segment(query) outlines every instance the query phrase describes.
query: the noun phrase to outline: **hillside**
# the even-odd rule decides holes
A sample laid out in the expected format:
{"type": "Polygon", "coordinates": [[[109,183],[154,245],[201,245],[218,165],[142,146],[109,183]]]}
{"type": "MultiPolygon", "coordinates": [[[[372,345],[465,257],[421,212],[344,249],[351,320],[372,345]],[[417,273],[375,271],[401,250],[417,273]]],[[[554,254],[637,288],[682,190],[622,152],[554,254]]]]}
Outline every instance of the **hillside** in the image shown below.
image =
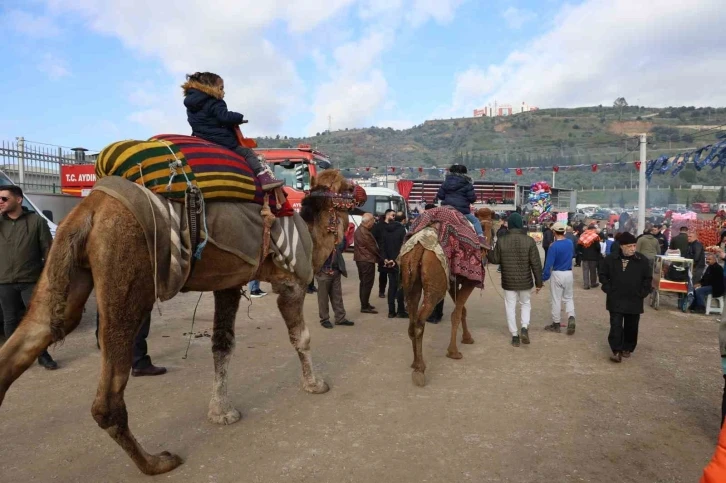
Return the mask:
{"type": "MultiPolygon", "coordinates": [[[[709,144],[726,131],[726,108],[703,108],[685,107],[660,109],[632,106],[621,109],[597,106],[571,109],[548,109],[496,118],[468,118],[427,121],[410,129],[402,130],[375,127],[327,132],[308,138],[292,138],[282,137],[257,139],[261,147],[290,147],[302,142],[310,144],[328,155],[336,167],[347,168],[382,166],[446,167],[455,162],[462,162],[470,168],[475,179],[479,177],[478,168],[545,167],[518,177],[518,181],[525,183],[541,179],[551,180],[551,166],[628,161],[629,167],[591,173],[589,169],[561,171],[557,174],[557,186],[570,188],[597,187],[625,187],[636,173],[631,163],[639,158],[636,134],[649,132],[648,160],[663,154],[674,155],[687,148],[709,144]]],[[[726,177],[719,171],[704,170],[700,174],[692,168],[684,170],[676,179],[666,175],[654,177],[653,184],[724,184],[726,177]]],[[[487,169],[486,180],[506,180],[516,178],[515,174],[487,169]]],[[[439,176],[436,170],[419,172],[415,170],[409,176],[439,176]]]]}

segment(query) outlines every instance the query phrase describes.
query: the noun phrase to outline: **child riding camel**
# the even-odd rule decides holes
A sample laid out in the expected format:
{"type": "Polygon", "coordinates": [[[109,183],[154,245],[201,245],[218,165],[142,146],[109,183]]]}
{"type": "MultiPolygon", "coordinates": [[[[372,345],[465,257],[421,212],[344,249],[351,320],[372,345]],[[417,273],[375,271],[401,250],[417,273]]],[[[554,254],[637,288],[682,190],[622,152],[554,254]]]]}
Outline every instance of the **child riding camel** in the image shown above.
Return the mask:
{"type": "Polygon", "coordinates": [[[452,206],[471,222],[478,236],[481,245],[485,246],[487,242],[484,236],[482,226],[480,222],[471,212],[470,205],[476,201],[476,197],[472,180],[467,175],[467,169],[465,165],[454,164],[449,169],[449,173],[446,177],[444,182],[439,189],[436,198],[442,201],[442,205],[452,206]]]}
{"type": "Polygon", "coordinates": [[[254,151],[239,144],[235,131],[235,127],[243,123],[244,119],[242,114],[228,110],[224,97],[224,81],[219,75],[208,72],[198,72],[187,76],[187,81],[181,86],[185,97],[184,104],[187,110],[187,118],[192,130],[192,135],[227,148],[243,157],[260,181],[263,190],[268,191],[284,185],[284,181],[276,179],[270,169],[262,163],[254,151]]]}

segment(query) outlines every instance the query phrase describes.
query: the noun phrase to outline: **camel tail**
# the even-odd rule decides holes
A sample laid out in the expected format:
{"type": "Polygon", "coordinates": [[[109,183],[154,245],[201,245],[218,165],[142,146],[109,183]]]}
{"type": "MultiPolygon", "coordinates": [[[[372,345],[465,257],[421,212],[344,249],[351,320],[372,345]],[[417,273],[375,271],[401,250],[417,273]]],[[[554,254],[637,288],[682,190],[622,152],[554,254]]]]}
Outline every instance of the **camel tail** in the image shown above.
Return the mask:
{"type": "Polygon", "coordinates": [[[72,277],[84,256],[86,244],[92,227],[92,213],[80,217],[76,220],[70,219],[60,228],[56,238],[53,243],[47,263],[48,306],[50,314],[50,325],[52,340],[55,343],[62,341],[66,335],[65,322],[68,295],[72,277]]]}

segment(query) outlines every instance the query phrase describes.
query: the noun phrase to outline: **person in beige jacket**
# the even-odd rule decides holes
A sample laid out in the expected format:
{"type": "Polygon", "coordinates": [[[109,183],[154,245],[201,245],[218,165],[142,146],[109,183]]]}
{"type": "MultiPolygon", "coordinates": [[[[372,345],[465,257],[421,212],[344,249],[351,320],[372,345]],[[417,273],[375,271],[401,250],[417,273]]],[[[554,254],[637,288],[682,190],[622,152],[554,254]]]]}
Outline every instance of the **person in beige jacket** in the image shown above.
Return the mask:
{"type": "Polygon", "coordinates": [[[647,258],[652,272],[653,266],[656,256],[660,254],[660,241],[654,236],[658,233],[658,228],[652,227],[649,232],[644,234],[637,239],[636,250],[647,258]]]}

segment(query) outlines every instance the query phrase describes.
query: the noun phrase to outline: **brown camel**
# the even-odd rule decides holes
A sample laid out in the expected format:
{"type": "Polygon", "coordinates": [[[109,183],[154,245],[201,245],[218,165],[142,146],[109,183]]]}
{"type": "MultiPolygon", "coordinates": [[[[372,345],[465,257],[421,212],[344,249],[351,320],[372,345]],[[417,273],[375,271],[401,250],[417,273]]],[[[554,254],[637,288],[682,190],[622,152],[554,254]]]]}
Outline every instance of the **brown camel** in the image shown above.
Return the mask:
{"type": "MultiPolygon", "coordinates": [[[[133,214],[114,198],[95,190],[77,206],[60,225],[27,314],[18,328],[0,349],[0,406],[10,386],[50,344],[60,341],[80,324],[84,306],[91,292],[95,287],[100,317],[99,339],[102,356],[100,383],[91,410],[94,419],[126,452],[142,472],[151,475],[167,472],[183,463],[179,457],[168,452],[149,454],[138,443],[129,429],[124,393],[131,368],[132,343],[144,315],[152,309],[154,302],[154,280],[152,264],[144,235],[133,214]]],[[[234,328],[242,287],[255,276],[255,267],[209,243],[182,291],[213,291],[215,301],[212,346],[215,374],[208,416],[211,423],[232,424],[242,417],[232,405],[227,394],[227,368],[235,343],[234,328]]],[[[275,266],[270,255],[264,261],[258,279],[272,283],[274,292],[278,293],[277,305],[287,326],[290,340],[301,361],[303,390],[319,395],[329,390],[328,384],[314,374],[310,351],[310,335],[302,316],[306,282],[275,266]]],[[[308,224],[313,243],[313,270],[319,269],[348,225],[348,213],[327,196],[309,196],[303,201],[302,216],[308,224]]],[[[311,194],[351,193],[351,188],[338,171],[327,170],[311,181],[311,194]]]]}
{"type": "MultiPolygon", "coordinates": [[[[439,302],[445,298],[447,289],[455,305],[451,320],[451,334],[450,343],[447,349],[447,358],[460,359],[464,356],[459,352],[456,341],[459,322],[463,329],[462,344],[474,344],[473,339],[467,325],[466,301],[478,284],[468,279],[457,276],[455,281],[450,282],[445,271],[435,253],[418,243],[412,250],[401,257],[402,286],[405,294],[409,313],[409,328],[408,333],[412,343],[414,355],[412,379],[417,386],[424,387],[426,365],[423,358],[422,343],[426,320],[439,302]],[[423,291],[423,302],[419,305],[423,291]]],[[[482,223],[485,236],[491,244],[491,210],[484,208],[477,211],[476,215],[482,223]]],[[[438,224],[434,224],[433,229],[440,230],[438,224]]],[[[482,257],[486,257],[486,250],[482,250],[482,257]]]]}

